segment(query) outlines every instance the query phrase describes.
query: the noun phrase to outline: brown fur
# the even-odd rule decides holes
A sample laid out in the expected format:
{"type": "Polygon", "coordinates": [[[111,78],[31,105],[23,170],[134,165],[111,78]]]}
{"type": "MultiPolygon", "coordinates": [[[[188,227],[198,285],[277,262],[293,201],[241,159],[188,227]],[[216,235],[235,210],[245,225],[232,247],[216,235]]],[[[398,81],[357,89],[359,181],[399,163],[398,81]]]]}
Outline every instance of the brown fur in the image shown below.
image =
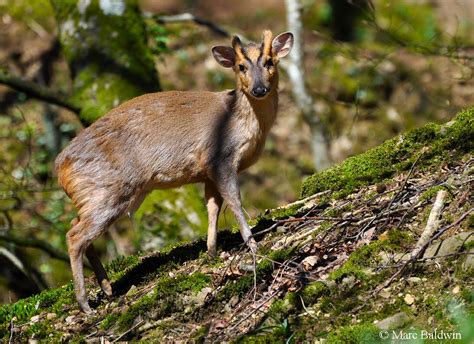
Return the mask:
{"type": "Polygon", "coordinates": [[[90,312],[84,284],[82,258],[84,252],[90,261],[102,289],[108,296],[112,293],[109,281],[91,242],[119,217],[136,210],[148,193],[154,189],[173,188],[184,184],[201,182],[205,183],[206,197],[209,216],[208,239],[208,251],[211,256],[216,254],[217,221],[222,202],[226,200],[237,219],[244,240],[255,252],[256,245],[242,211],[237,174],[255,162],[262,152],[266,137],[276,116],[278,100],[277,88],[278,78],[276,67],[268,68],[263,66],[262,59],[271,44],[271,33],[266,33],[260,46],[253,44],[243,47],[238,39],[233,40],[234,51],[224,47],[216,47],[223,55],[215,54],[226,67],[232,66],[237,75],[237,90],[213,93],[211,92],[182,92],[176,91],[147,94],[133,99],[112,110],[78,135],[61,153],[56,160],[56,167],[59,183],[71,198],[78,211],[78,218],[67,235],[67,240],[74,280],[76,296],[83,311],[90,312]],[[267,85],[269,91],[264,97],[256,98],[250,94],[256,83],[267,85]],[[238,65],[244,61],[248,66],[248,73],[240,73],[238,65]]]}

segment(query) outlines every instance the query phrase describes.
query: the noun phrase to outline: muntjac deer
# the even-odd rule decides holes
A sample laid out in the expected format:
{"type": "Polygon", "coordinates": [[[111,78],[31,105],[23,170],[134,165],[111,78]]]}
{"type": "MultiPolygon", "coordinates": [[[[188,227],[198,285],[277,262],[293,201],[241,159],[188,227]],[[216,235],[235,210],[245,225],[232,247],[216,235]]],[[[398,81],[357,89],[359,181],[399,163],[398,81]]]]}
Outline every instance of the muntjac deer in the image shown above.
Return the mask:
{"type": "Polygon", "coordinates": [[[254,253],[257,247],[243,213],[238,182],[238,173],[256,162],[263,149],[267,134],[276,117],[278,101],[278,61],[289,53],[293,44],[293,35],[288,31],[273,38],[271,31],[264,31],[262,43],[243,45],[236,35],[232,41],[232,47],[216,46],[211,49],[217,62],[224,67],[233,69],[236,77],[236,89],[219,92],[180,92],[176,91],[148,94],[132,99],[112,110],[78,135],[57,157],[56,166],[59,182],[78,210],[78,216],[72,223],[72,227],[67,234],[67,240],[77,301],[84,312],[92,312],[87,300],[84,278],[82,258],[85,253],[94,271],[103,292],[108,296],[112,295],[111,284],[91,242],[105,231],[118,218],[137,209],[148,193],[154,189],[172,188],[191,183],[204,182],[208,213],[208,228],[207,247],[210,256],[215,256],[218,216],[224,199],[236,217],[243,239],[254,253]]]}

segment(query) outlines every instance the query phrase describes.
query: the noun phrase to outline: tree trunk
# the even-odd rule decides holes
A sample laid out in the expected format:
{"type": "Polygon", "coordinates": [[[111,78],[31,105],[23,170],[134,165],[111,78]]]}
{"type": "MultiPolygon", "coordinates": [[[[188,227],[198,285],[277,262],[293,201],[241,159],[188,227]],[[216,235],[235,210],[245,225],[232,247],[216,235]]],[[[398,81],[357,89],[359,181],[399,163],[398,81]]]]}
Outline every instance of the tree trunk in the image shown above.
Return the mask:
{"type": "Polygon", "coordinates": [[[154,66],[153,56],[147,44],[147,38],[144,23],[136,0],[51,0],[57,22],[60,39],[63,51],[70,68],[73,84],[73,99],[76,103],[81,105],[81,118],[87,123],[91,123],[111,109],[126,100],[144,93],[161,90],[157,73],[154,66]]]}
{"type": "Polygon", "coordinates": [[[291,83],[293,96],[302,113],[304,119],[309,126],[311,131],[311,146],[314,166],[318,170],[325,169],[331,165],[331,160],[329,154],[329,144],[327,132],[327,128],[315,110],[313,99],[307,90],[304,77],[303,27],[301,15],[302,9],[302,5],[300,0],[285,0],[287,12],[287,23],[289,31],[293,33],[295,38],[293,47],[289,57],[289,61],[286,69],[291,83]]]}

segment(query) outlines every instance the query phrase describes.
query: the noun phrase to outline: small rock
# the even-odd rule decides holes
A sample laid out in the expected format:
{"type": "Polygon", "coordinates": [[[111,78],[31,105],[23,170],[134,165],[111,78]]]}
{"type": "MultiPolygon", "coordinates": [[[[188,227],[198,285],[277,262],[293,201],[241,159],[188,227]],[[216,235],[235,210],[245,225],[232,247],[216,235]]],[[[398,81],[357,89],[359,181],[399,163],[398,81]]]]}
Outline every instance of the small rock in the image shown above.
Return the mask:
{"type": "Polygon", "coordinates": [[[405,303],[408,305],[412,305],[414,302],[415,301],[414,297],[410,294],[406,294],[404,298],[405,303]]]}
{"type": "Polygon", "coordinates": [[[118,305],[118,303],[114,301],[114,302],[107,303],[105,308],[108,309],[108,308],[112,309],[117,307],[118,305]]]}
{"type": "Polygon", "coordinates": [[[446,255],[456,253],[460,250],[461,246],[465,243],[469,243],[470,241],[474,240],[474,235],[470,232],[463,232],[448,238],[442,242],[442,243],[437,255],[443,256],[446,255]]]}
{"type": "Polygon", "coordinates": [[[238,266],[239,270],[247,272],[251,272],[255,271],[255,266],[252,264],[240,263],[238,266]]]}
{"type": "Polygon", "coordinates": [[[285,233],[286,233],[287,230],[285,226],[279,226],[276,228],[276,232],[280,234],[285,233]]]}
{"type": "Polygon", "coordinates": [[[391,330],[395,329],[400,328],[407,324],[410,320],[408,316],[405,312],[399,312],[387,318],[382,320],[377,323],[376,324],[377,327],[383,330],[391,330]]]}
{"type": "Polygon", "coordinates": [[[387,299],[391,297],[391,293],[385,289],[384,289],[380,291],[379,294],[381,297],[387,299]]]}
{"type": "Polygon", "coordinates": [[[409,284],[412,285],[416,284],[421,283],[421,278],[417,277],[410,277],[406,279],[409,284]]]}
{"type": "Polygon", "coordinates": [[[197,306],[201,306],[204,305],[206,297],[212,292],[212,288],[208,287],[204,287],[195,297],[194,300],[197,306]]]}
{"type": "Polygon", "coordinates": [[[126,296],[130,297],[130,296],[134,295],[137,291],[137,287],[134,285],[132,285],[126,294],[126,296]]]}
{"type": "Polygon", "coordinates": [[[353,287],[355,283],[355,277],[353,276],[347,276],[349,277],[344,277],[341,282],[341,286],[344,288],[349,289],[353,287]]]}
{"type": "Polygon", "coordinates": [[[35,339],[28,339],[28,344],[36,344],[39,342],[35,339]]]}
{"type": "Polygon", "coordinates": [[[397,262],[399,262],[399,263],[408,261],[410,258],[410,254],[408,253],[396,253],[393,255],[393,259],[397,262]]]}
{"type": "Polygon", "coordinates": [[[307,271],[312,270],[313,266],[317,264],[318,260],[319,260],[317,256],[308,256],[301,262],[305,271],[307,271]]]}
{"type": "Polygon", "coordinates": [[[232,312],[232,306],[231,308],[230,304],[226,303],[228,304],[225,304],[221,311],[221,313],[228,313],[232,312]]]}
{"type": "Polygon", "coordinates": [[[380,194],[381,193],[385,192],[387,190],[387,186],[384,184],[378,184],[376,187],[376,192],[380,194]]]}
{"type": "Polygon", "coordinates": [[[424,255],[423,253],[423,258],[431,258],[435,256],[438,251],[441,244],[440,242],[437,242],[431,245],[426,249],[424,255]]]}
{"type": "Polygon", "coordinates": [[[175,276],[175,274],[174,273],[170,271],[168,274],[168,275],[170,278],[174,278],[175,276]]]}
{"type": "Polygon", "coordinates": [[[220,257],[221,259],[226,260],[230,257],[230,254],[229,253],[224,251],[225,252],[221,252],[220,257]]]}
{"type": "Polygon", "coordinates": [[[46,316],[47,319],[49,320],[53,319],[57,317],[57,314],[53,313],[48,313],[46,316]]]}
{"type": "Polygon", "coordinates": [[[40,319],[40,315],[36,315],[34,316],[29,320],[33,323],[35,323],[39,321],[40,319]]]}
{"type": "Polygon", "coordinates": [[[239,302],[239,297],[236,295],[235,295],[230,299],[229,304],[231,307],[235,307],[239,302]]]}
{"type": "Polygon", "coordinates": [[[71,339],[73,335],[70,333],[64,333],[61,337],[61,342],[68,342],[69,340],[70,339],[71,339]]]}
{"type": "Polygon", "coordinates": [[[75,318],[75,315],[71,315],[67,317],[66,316],[65,322],[68,324],[73,323],[75,318]]]}
{"type": "Polygon", "coordinates": [[[452,291],[452,293],[456,295],[457,293],[458,295],[460,291],[460,287],[459,286],[455,286],[452,291]]]}

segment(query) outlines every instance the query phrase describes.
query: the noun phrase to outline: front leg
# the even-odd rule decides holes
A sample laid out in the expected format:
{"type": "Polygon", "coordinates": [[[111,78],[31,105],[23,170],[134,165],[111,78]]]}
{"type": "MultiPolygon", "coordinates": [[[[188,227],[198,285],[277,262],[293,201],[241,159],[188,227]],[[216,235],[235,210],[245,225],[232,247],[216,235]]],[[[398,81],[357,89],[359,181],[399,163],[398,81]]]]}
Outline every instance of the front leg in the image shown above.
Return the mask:
{"type": "Polygon", "coordinates": [[[218,218],[219,214],[223,201],[223,200],[217,189],[215,185],[212,181],[209,180],[205,182],[205,194],[206,202],[208,213],[208,226],[207,247],[209,256],[213,258],[216,256],[217,231],[218,223],[218,218]]]}
{"type": "Polygon", "coordinates": [[[252,251],[252,253],[256,253],[257,249],[257,245],[253,237],[244,215],[241,203],[240,191],[238,181],[237,172],[229,172],[227,169],[227,173],[220,173],[216,181],[216,185],[219,192],[228,204],[234,214],[239,226],[240,232],[244,241],[252,251]]]}

